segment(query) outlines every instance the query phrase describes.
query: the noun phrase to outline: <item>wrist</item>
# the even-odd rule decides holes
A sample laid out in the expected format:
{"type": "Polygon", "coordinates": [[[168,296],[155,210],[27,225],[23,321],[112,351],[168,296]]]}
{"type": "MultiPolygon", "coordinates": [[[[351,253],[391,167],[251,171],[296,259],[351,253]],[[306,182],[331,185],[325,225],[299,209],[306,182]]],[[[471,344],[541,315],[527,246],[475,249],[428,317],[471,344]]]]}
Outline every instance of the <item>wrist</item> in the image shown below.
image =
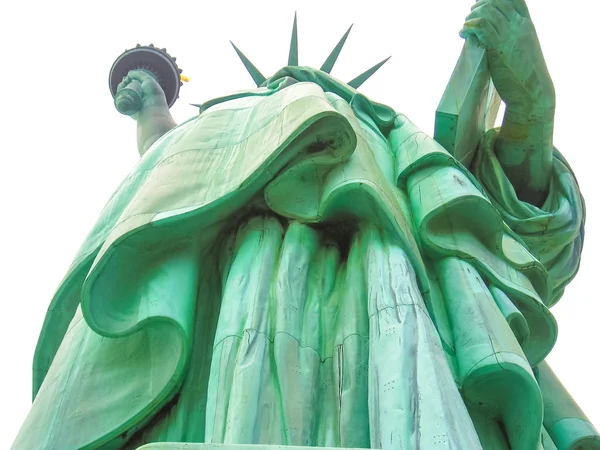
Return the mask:
{"type": "Polygon", "coordinates": [[[505,117],[511,121],[523,125],[530,125],[534,123],[542,123],[554,121],[555,105],[556,107],[555,93],[553,84],[548,76],[546,80],[542,81],[538,80],[536,88],[532,90],[529,95],[521,96],[521,98],[506,102],[506,110],[505,117]]]}
{"type": "Polygon", "coordinates": [[[545,100],[526,105],[513,105],[507,104],[504,117],[505,121],[524,126],[529,126],[541,125],[553,122],[555,113],[555,103],[554,99],[544,98],[545,100]]]}
{"type": "Polygon", "coordinates": [[[143,104],[141,109],[136,113],[134,118],[138,123],[143,122],[154,121],[162,117],[171,117],[170,111],[166,102],[159,102],[152,104],[143,104]]]}
{"type": "Polygon", "coordinates": [[[150,108],[144,109],[137,118],[137,136],[138,150],[141,156],[163,135],[176,126],[176,124],[171,115],[168,108],[166,107],[150,108]]]}

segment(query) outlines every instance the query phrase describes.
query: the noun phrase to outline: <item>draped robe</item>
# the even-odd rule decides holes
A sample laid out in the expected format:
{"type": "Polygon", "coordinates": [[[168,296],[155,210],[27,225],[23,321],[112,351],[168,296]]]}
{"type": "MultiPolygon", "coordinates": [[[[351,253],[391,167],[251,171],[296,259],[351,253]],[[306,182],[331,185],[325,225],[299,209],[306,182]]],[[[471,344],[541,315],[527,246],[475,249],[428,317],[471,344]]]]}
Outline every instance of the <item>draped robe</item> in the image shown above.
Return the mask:
{"type": "Polygon", "coordinates": [[[149,442],[221,442],[394,449],[554,449],[596,439],[596,432],[543,362],[555,342],[558,326],[548,308],[555,303],[577,271],[583,239],[584,204],[571,168],[556,150],[547,199],[540,208],[519,200],[494,154],[495,129],[488,132],[478,148],[472,167],[466,168],[406,118],[318,70],[306,68],[284,68],[257,90],[222,97],[203,105],[199,115],[169,131],[152,146],[112,196],[80,250],[49,307],[34,359],[34,404],[12,448],[135,448],[149,442]]]}

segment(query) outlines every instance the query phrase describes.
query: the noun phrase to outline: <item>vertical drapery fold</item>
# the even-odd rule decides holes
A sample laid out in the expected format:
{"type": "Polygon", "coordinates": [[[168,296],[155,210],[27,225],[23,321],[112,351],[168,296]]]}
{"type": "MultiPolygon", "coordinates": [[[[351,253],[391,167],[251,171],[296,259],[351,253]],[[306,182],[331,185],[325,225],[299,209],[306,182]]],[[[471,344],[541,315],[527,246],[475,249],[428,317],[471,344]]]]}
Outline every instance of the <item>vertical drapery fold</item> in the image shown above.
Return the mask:
{"type": "Polygon", "coordinates": [[[540,212],[510,201],[510,188],[500,182],[485,143],[477,157],[482,171],[472,174],[401,115],[325,75],[306,68],[287,68],[264,88],[207,103],[200,115],[168,133],[149,150],[112,198],[53,301],[36,352],[36,384],[43,384],[14,448],[29,448],[69,435],[66,447],[116,445],[136,446],[152,440],[229,442],[395,448],[478,448],[479,443],[501,450],[538,445],[542,402],[530,368],[541,363],[556,339],[556,324],[548,308],[576,270],[582,238],[583,205],[574,177],[559,155],[553,189],[540,212]],[[107,384],[126,378],[112,397],[103,396],[107,384]],[[553,239],[538,238],[539,229],[549,225],[553,239]],[[45,407],[58,404],[54,415],[44,416],[45,407]],[[541,220],[532,231],[524,225],[541,220]],[[525,430],[519,423],[525,420],[533,425],[525,430]],[[87,409],[76,408],[83,397],[87,409]],[[498,370],[510,366],[509,375],[498,370]]]}

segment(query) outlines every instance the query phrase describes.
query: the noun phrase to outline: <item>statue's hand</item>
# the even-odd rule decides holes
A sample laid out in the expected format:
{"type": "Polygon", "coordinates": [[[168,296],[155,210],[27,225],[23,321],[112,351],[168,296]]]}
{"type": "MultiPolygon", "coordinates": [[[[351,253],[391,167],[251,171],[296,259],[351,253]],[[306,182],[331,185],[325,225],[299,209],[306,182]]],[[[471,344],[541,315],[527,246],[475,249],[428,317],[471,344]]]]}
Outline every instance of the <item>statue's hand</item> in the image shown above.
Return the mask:
{"type": "Polygon", "coordinates": [[[554,87],[546,66],[536,32],[524,0],[479,0],[472,8],[460,33],[461,37],[466,38],[473,35],[486,49],[490,73],[495,86],[508,108],[518,115],[526,117],[541,115],[554,110],[554,87]]]}
{"type": "Polygon", "coordinates": [[[118,86],[115,98],[117,107],[119,109],[118,100],[124,97],[129,93],[128,97],[139,98],[138,102],[130,102],[133,106],[129,107],[129,111],[119,111],[132,117],[137,120],[140,113],[151,109],[164,109],[168,110],[168,107],[164,92],[156,79],[150,74],[143,70],[131,70],[118,86]]]}

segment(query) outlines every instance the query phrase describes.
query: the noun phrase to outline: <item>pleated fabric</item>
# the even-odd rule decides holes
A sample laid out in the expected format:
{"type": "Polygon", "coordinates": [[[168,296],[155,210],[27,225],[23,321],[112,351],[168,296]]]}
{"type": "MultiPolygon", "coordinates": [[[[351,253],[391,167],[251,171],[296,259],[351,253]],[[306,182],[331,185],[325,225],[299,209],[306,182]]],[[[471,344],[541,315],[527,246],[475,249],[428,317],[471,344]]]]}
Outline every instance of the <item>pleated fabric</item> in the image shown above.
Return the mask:
{"type": "Polygon", "coordinates": [[[398,449],[435,448],[480,449],[479,440],[446,360],[437,332],[428,314],[416,282],[416,276],[403,249],[374,226],[361,225],[345,248],[332,233],[296,222],[283,223],[277,218],[260,216],[246,221],[226,239],[221,251],[222,296],[219,313],[198,318],[205,322],[209,316],[216,324],[209,370],[205,347],[193,349],[193,354],[207,362],[191,368],[180,395],[185,401],[167,409],[148,430],[135,437],[130,445],[161,441],[229,443],[255,443],[336,447],[398,449]]]}
{"type": "Polygon", "coordinates": [[[518,450],[568,448],[599,435],[580,413],[574,422],[567,396],[554,403],[552,378],[535,373],[556,340],[557,325],[549,309],[577,270],[583,233],[584,206],[575,179],[557,152],[550,198],[540,210],[519,203],[494,160],[492,131],[481,144],[473,174],[401,114],[371,101],[328,75],[308,68],[286,68],[263,88],[207,102],[198,116],[168,132],[145,155],[115,193],[86,240],[48,309],[34,361],[34,403],[13,448],[135,448],[149,442],[253,443],[391,449],[467,449],[518,450]]]}

